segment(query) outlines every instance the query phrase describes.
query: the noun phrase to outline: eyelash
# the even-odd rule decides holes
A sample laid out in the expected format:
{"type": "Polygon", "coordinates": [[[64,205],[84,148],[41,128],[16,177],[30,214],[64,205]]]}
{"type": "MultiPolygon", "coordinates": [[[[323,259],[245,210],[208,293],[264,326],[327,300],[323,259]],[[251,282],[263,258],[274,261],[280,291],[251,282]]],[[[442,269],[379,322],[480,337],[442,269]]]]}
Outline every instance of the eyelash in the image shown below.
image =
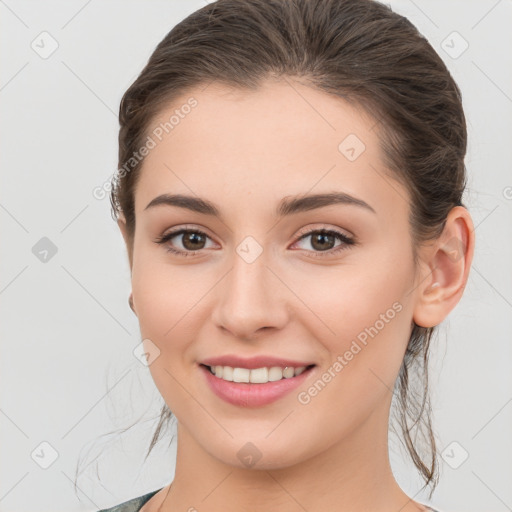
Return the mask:
{"type": "MultiPolygon", "coordinates": [[[[342,242],[342,244],[332,249],[324,251],[307,251],[313,253],[315,257],[323,257],[330,256],[357,244],[355,240],[338,231],[321,228],[307,231],[301,231],[300,236],[295,243],[315,233],[327,235],[332,235],[342,242]]],[[[210,238],[207,234],[200,230],[196,229],[190,229],[180,228],[157,238],[154,242],[158,244],[163,244],[167,242],[171,239],[181,234],[194,233],[210,238]]],[[[183,251],[167,246],[166,249],[169,252],[177,255],[186,257],[194,255],[201,251],[183,251]]]]}

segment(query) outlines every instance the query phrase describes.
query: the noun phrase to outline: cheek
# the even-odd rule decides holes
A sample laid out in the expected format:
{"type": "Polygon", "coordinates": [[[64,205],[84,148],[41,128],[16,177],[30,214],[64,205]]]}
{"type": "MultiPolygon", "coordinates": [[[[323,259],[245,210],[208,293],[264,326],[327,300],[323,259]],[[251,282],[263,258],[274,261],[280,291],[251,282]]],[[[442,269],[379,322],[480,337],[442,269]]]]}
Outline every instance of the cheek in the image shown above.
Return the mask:
{"type": "Polygon", "coordinates": [[[198,304],[204,292],[199,280],[191,279],[192,272],[184,267],[177,267],[156,262],[153,255],[153,261],[140,259],[134,262],[132,273],[132,287],[140,331],[141,339],[152,341],[147,345],[159,355],[151,363],[148,368],[157,388],[174,415],[181,418],[190,406],[187,394],[183,392],[182,383],[189,382],[192,377],[189,373],[192,369],[190,351],[197,336],[193,329],[202,322],[197,319],[199,310],[198,304]],[[196,286],[191,286],[192,280],[196,286]]]}
{"type": "Polygon", "coordinates": [[[334,370],[334,383],[321,399],[327,408],[330,402],[338,404],[337,411],[347,408],[361,415],[372,409],[389,391],[397,377],[410,334],[412,316],[411,289],[414,275],[412,260],[399,260],[396,255],[381,253],[374,261],[331,269],[323,276],[317,273],[301,281],[301,296],[307,298],[306,303],[315,314],[305,311],[302,320],[308,319],[307,326],[314,336],[324,347],[328,355],[324,371],[337,362],[338,366],[334,370]]]}
{"type": "Polygon", "coordinates": [[[294,290],[314,314],[302,314],[302,319],[311,318],[308,322],[310,329],[314,329],[318,339],[328,344],[331,352],[344,349],[354,339],[363,340],[370,335],[368,329],[375,335],[375,326],[382,338],[396,330],[403,332],[403,326],[409,326],[410,320],[407,305],[407,294],[413,282],[412,266],[403,261],[400,265],[392,263],[392,258],[381,258],[380,261],[357,263],[344,266],[326,268],[309,273],[303,273],[300,279],[294,278],[294,290]]]}
{"type": "Polygon", "coordinates": [[[401,283],[391,274],[370,274],[340,281],[339,290],[324,294],[319,287],[307,297],[323,322],[313,319],[309,325],[316,338],[324,347],[328,355],[321,368],[318,378],[300,397],[300,404],[312,402],[304,407],[304,411],[318,410],[322,425],[329,425],[325,433],[326,437],[339,435],[340,431],[348,432],[389,398],[398,374],[409,338],[412,314],[410,304],[405,301],[406,289],[405,278],[401,283]]]}
{"type": "Polygon", "coordinates": [[[180,329],[180,319],[184,318],[187,311],[191,309],[195,293],[191,293],[192,288],[186,278],[187,274],[179,268],[164,264],[147,251],[141,250],[135,252],[132,273],[132,290],[142,337],[151,339],[159,346],[160,350],[166,350],[172,345],[166,341],[174,338],[172,346],[178,341],[178,337],[174,337],[175,332],[180,329]]]}
{"type": "Polygon", "coordinates": [[[194,343],[199,337],[199,330],[207,322],[208,308],[208,295],[218,279],[217,275],[208,266],[170,263],[165,258],[150,251],[141,249],[134,259],[132,274],[132,289],[142,339],[150,339],[160,350],[161,357],[154,363],[156,367],[164,367],[173,372],[183,372],[190,368],[193,361],[193,351],[194,343]]]}

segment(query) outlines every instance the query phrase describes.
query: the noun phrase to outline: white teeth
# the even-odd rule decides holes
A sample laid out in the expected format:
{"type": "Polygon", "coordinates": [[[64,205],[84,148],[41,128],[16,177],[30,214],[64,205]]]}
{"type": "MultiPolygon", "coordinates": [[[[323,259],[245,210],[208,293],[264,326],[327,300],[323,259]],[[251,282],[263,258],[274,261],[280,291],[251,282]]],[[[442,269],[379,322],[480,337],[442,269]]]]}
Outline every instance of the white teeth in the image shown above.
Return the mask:
{"type": "Polygon", "coordinates": [[[283,371],[283,377],[288,378],[290,378],[294,376],[294,368],[292,367],[286,367],[283,371]]]}
{"type": "Polygon", "coordinates": [[[253,383],[265,383],[269,381],[268,376],[269,372],[268,368],[260,368],[258,369],[254,369],[250,370],[249,382],[253,383]]]}
{"type": "Polygon", "coordinates": [[[236,382],[243,382],[248,383],[250,379],[250,376],[251,370],[243,368],[234,368],[233,371],[233,381],[236,382]]]}
{"type": "Polygon", "coordinates": [[[232,367],[225,366],[227,367],[216,366],[215,369],[216,367],[215,375],[220,377],[227,381],[233,381],[233,374],[234,372],[232,367]],[[217,372],[220,367],[221,375],[217,374],[217,372]]]}
{"type": "Polygon", "coordinates": [[[217,377],[227,381],[246,383],[265,383],[280,380],[284,378],[291,378],[299,375],[305,371],[306,367],[304,366],[295,368],[293,367],[264,367],[255,369],[237,368],[239,367],[219,366],[218,365],[210,367],[211,372],[217,377]]]}
{"type": "Polygon", "coordinates": [[[283,377],[283,371],[281,367],[271,367],[269,370],[269,381],[277,381],[282,379],[283,377]]]}

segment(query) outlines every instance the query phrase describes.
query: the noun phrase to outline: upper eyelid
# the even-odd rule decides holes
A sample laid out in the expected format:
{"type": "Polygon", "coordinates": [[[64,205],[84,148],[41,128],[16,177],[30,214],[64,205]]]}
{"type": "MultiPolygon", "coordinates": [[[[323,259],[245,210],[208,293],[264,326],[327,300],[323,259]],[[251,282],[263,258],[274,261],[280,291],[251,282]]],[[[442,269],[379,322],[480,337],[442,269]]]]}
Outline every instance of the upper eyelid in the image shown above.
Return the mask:
{"type": "Polygon", "coordinates": [[[298,236],[309,235],[313,232],[322,231],[328,231],[328,232],[332,231],[341,234],[350,239],[355,239],[355,235],[346,229],[339,227],[332,227],[323,225],[323,226],[312,227],[302,228],[298,231],[298,236]]]}
{"type": "Polygon", "coordinates": [[[206,228],[200,227],[196,227],[185,225],[176,228],[172,228],[168,231],[156,238],[160,239],[164,238],[177,236],[184,233],[189,232],[199,232],[211,239],[214,240],[214,237],[211,236],[206,228]]]}

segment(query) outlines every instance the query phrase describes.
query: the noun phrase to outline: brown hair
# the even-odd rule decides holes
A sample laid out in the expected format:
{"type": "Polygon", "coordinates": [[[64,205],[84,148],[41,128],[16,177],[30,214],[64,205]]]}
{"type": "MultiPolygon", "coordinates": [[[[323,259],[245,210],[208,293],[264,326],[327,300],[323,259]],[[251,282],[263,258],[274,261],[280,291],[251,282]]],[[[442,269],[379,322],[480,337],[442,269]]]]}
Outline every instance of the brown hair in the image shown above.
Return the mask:
{"type": "MultiPolygon", "coordinates": [[[[314,88],[337,96],[358,106],[375,119],[379,127],[385,163],[394,177],[404,184],[409,192],[410,224],[414,246],[435,237],[442,232],[449,210],[460,204],[466,181],[464,161],[467,135],[460,91],[442,60],[411,22],[385,5],[372,0],[217,0],[193,13],[174,27],[158,45],[142,72],[125,93],[120,104],[119,169],[124,168],[112,179],[111,202],[113,216],[124,213],[129,238],[132,242],[135,229],[134,192],[143,162],[130,160],[144,144],[156,115],[190,88],[216,81],[242,88],[256,89],[266,78],[293,77],[314,88]],[[127,168],[127,161],[136,162],[127,168]]],[[[432,485],[431,496],[438,480],[438,467],[428,388],[428,354],[434,328],[425,328],[414,324],[395,388],[394,398],[403,441],[427,486],[432,485]],[[425,457],[414,443],[418,436],[429,452],[425,457]]],[[[163,428],[173,415],[164,404],[146,458],[158,440],[163,428]]]]}

